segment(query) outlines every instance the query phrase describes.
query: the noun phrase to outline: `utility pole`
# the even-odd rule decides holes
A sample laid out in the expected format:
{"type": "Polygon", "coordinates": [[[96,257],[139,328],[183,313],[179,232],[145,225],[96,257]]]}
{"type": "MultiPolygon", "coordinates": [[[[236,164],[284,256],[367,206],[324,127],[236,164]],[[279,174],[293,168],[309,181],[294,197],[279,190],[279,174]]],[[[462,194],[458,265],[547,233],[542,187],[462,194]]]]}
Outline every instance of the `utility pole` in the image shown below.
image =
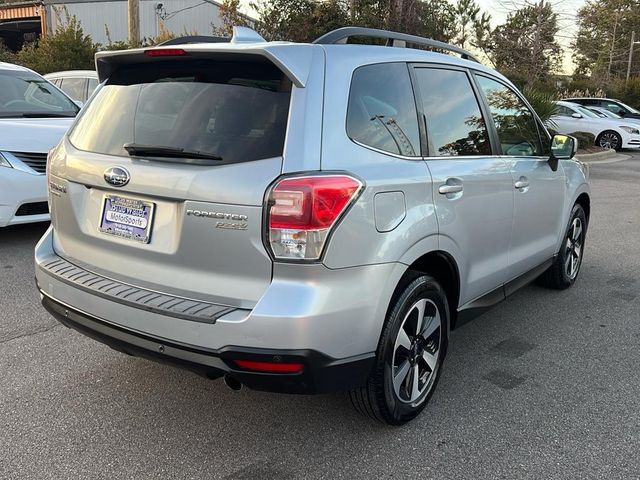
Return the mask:
{"type": "Polygon", "coordinates": [[[635,33],[633,30],[631,33],[631,38],[629,54],[627,71],[625,85],[628,83],[630,77],[631,69],[633,54],[634,45],[640,43],[635,41],[635,33]]]}
{"type": "Polygon", "coordinates": [[[616,32],[618,21],[619,15],[619,11],[616,11],[615,21],[613,31],[613,37],[611,43],[609,55],[609,61],[607,73],[607,78],[609,79],[611,75],[611,70],[613,59],[614,48],[616,39],[616,32]]]}
{"type": "Polygon", "coordinates": [[[139,0],[128,0],[128,37],[130,45],[134,46],[138,46],[140,42],[140,32],[139,9],[139,0]]]}

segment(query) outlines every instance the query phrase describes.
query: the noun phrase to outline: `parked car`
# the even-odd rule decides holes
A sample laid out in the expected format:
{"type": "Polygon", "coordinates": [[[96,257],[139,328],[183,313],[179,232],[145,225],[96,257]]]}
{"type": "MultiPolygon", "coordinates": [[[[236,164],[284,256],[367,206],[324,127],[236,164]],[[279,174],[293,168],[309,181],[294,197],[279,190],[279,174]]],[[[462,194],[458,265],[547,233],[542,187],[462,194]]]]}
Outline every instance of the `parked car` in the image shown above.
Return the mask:
{"type": "Polygon", "coordinates": [[[78,111],[78,106],[60,91],[35,72],[20,66],[0,62],[0,227],[16,224],[50,220],[47,202],[47,191],[45,175],[47,152],[57,144],[72,122],[78,111]]]}
{"type": "Polygon", "coordinates": [[[565,101],[579,104],[583,106],[596,107],[604,108],[625,118],[633,118],[640,119],[640,111],[618,100],[606,98],[586,97],[578,97],[576,98],[570,98],[562,99],[565,101]]]}
{"type": "Polygon", "coordinates": [[[89,102],[74,127],[50,156],[52,224],[36,248],[36,276],[44,307],[62,323],[126,353],[178,364],[212,378],[224,377],[227,386],[293,393],[316,393],[347,389],[356,408],[377,420],[397,425],[411,420],[424,408],[441,375],[451,327],[480,313],[534,279],[556,290],[570,287],[578,277],[589,218],[590,198],[586,167],[572,159],[577,147],[574,138],[561,135],[552,138],[514,84],[460,48],[410,35],[360,28],[338,29],[309,44],[266,42],[252,30],[236,27],[232,43],[185,44],[97,54],[98,75],[104,85],[89,102]],[[419,49],[345,43],[353,36],[449,51],[465,58],[419,49]]]}
{"type": "Polygon", "coordinates": [[[621,116],[613,112],[602,107],[584,107],[593,112],[600,117],[603,118],[615,119],[620,120],[624,118],[624,121],[629,124],[633,124],[637,125],[640,124],[640,118],[625,117],[621,117],[621,116]]]}
{"type": "Polygon", "coordinates": [[[44,77],[63,91],[76,102],[85,103],[99,84],[97,73],[91,70],[74,70],[70,71],[65,71],[46,74],[44,77]]]}
{"type": "Polygon", "coordinates": [[[560,133],[568,134],[576,132],[587,132],[595,135],[595,144],[601,147],[619,150],[623,148],[640,148],[640,126],[626,119],[614,119],[601,117],[587,108],[577,104],[565,101],[558,101],[556,113],[551,118],[551,122],[556,130],[560,133]]]}

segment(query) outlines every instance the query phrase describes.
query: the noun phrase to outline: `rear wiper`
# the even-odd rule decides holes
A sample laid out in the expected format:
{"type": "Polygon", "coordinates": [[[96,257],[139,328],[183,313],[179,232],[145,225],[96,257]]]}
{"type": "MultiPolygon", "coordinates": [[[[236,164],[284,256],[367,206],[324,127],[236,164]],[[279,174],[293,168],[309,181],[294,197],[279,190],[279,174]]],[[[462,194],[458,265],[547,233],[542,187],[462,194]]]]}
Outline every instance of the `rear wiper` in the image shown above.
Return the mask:
{"type": "MultiPolygon", "coordinates": [[[[131,156],[148,156],[160,158],[178,158],[196,160],[208,160],[221,161],[224,159],[217,155],[205,152],[197,151],[174,147],[144,145],[132,143],[127,143],[122,146],[131,156]]],[[[188,162],[186,163],[207,164],[203,162],[188,162]]]]}

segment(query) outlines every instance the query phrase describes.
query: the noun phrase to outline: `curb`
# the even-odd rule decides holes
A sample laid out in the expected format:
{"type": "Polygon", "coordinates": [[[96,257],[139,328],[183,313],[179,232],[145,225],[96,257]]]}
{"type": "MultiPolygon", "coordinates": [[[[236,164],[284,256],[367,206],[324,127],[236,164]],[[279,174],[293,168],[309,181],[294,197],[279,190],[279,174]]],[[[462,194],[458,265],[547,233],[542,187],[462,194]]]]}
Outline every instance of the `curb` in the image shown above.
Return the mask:
{"type": "Polygon", "coordinates": [[[619,153],[612,149],[610,149],[603,152],[589,153],[576,155],[576,159],[582,162],[587,163],[610,163],[617,162],[628,159],[630,155],[623,155],[619,153]]]}

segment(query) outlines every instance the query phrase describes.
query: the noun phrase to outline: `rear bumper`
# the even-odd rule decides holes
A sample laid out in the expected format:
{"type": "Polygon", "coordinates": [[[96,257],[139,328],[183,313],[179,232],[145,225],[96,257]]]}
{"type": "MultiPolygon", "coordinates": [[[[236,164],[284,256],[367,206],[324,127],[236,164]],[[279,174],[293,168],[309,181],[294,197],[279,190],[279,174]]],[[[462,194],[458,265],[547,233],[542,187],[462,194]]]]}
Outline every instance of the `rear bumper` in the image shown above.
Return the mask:
{"type": "Polygon", "coordinates": [[[124,352],[182,366],[212,378],[228,373],[251,388],[281,392],[314,393],[348,389],[364,384],[370,371],[391,296],[406,267],[401,264],[384,264],[332,270],[322,265],[306,265],[274,264],[273,278],[266,292],[252,309],[230,308],[217,312],[200,300],[172,298],[166,293],[155,292],[151,297],[139,288],[93,273],[87,265],[81,267],[65,261],[54,249],[54,233],[51,227],[35,248],[36,280],[46,309],[64,324],[124,352]],[[247,372],[233,363],[234,358],[264,362],[303,363],[304,369],[300,374],[270,374],[247,372]]]}
{"type": "Polygon", "coordinates": [[[218,351],[180,344],[129,330],[67,306],[43,294],[42,305],[55,318],[63,324],[120,352],[169,364],[189,370],[209,378],[218,378],[226,373],[251,389],[283,393],[312,394],[351,389],[363,385],[373,365],[375,358],[373,353],[345,359],[336,360],[313,350],[271,350],[228,346],[218,351]],[[269,362],[301,363],[305,366],[301,373],[276,374],[252,372],[240,369],[234,362],[235,359],[269,362]]]}

